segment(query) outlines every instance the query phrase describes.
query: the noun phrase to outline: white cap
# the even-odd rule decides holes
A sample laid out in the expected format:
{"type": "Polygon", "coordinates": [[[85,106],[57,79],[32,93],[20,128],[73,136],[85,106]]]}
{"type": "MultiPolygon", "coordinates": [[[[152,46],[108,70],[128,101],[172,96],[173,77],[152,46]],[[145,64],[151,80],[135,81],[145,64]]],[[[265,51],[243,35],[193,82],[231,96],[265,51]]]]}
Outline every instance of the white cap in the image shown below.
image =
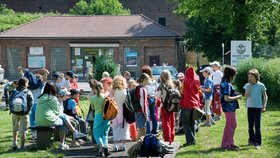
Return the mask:
{"type": "Polygon", "coordinates": [[[209,67],[205,67],[204,69],[199,72],[205,72],[205,71],[211,74],[213,73],[213,70],[209,67]]]}
{"type": "Polygon", "coordinates": [[[212,66],[214,65],[220,67],[221,66],[219,62],[217,61],[215,61],[208,64],[212,66]]]}
{"type": "Polygon", "coordinates": [[[180,74],[179,72],[177,76],[178,78],[183,77],[184,78],[185,77],[183,73],[181,71],[180,74]]]}

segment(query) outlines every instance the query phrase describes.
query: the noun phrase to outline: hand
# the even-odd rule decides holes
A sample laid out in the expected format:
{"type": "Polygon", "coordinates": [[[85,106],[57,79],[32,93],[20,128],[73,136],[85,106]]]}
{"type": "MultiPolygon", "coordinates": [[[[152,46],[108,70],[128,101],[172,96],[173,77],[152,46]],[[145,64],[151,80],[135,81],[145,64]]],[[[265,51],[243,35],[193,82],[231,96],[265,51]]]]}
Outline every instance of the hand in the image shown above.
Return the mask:
{"type": "Polygon", "coordinates": [[[237,99],[241,99],[242,97],[242,95],[237,95],[237,99]]]}
{"type": "Polygon", "coordinates": [[[262,110],[262,112],[265,112],[266,111],[266,107],[263,107],[262,110]]]}

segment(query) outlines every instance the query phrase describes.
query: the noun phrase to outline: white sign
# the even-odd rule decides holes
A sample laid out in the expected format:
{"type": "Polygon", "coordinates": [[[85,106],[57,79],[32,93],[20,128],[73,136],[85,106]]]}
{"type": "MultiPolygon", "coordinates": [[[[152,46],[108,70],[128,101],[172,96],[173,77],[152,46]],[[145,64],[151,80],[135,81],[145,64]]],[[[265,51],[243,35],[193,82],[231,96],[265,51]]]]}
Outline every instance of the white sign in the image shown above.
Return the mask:
{"type": "Polygon", "coordinates": [[[75,48],[75,54],[74,52],[75,56],[80,56],[81,53],[80,48],[75,48]]]}
{"type": "Polygon", "coordinates": [[[30,47],[30,55],[43,55],[43,47],[30,47]]]}
{"type": "Polygon", "coordinates": [[[250,59],[252,56],[252,42],[250,41],[231,41],[231,66],[232,66],[236,67],[238,64],[239,63],[243,60],[250,59]]]}

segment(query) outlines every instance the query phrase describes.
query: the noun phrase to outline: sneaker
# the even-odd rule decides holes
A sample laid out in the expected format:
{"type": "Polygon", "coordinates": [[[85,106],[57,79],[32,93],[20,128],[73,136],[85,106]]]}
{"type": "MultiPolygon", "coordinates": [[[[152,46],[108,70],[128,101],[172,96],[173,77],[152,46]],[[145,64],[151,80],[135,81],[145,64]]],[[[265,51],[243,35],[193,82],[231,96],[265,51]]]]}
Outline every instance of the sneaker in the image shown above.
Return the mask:
{"type": "Polygon", "coordinates": [[[119,150],[119,149],[117,145],[114,145],[113,150],[113,152],[118,152],[119,150]]]}
{"type": "Polygon", "coordinates": [[[104,156],[107,157],[112,154],[109,153],[109,152],[108,148],[104,148],[104,156]]]}
{"type": "Polygon", "coordinates": [[[70,147],[66,144],[61,144],[59,147],[60,150],[68,150],[69,148],[70,147]]]}
{"type": "Polygon", "coordinates": [[[72,147],[81,147],[81,145],[76,141],[74,139],[70,145],[72,147]]]}
{"type": "Polygon", "coordinates": [[[212,118],[211,123],[211,125],[216,125],[216,123],[212,118]]]}
{"type": "Polygon", "coordinates": [[[215,121],[219,121],[222,120],[222,117],[220,116],[216,116],[212,119],[215,121]]]}
{"type": "Polygon", "coordinates": [[[17,145],[13,145],[15,146],[12,146],[13,151],[14,150],[18,150],[19,149],[17,145]]]}
{"type": "Polygon", "coordinates": [[[6,111],[10,110],[9,109],[8,105],[6,108],[6,111]]]}
{"type": "Polygon", "coordinates": [[[261,145],[255,145],[255,149],[261,149],[261,145]]]}
{"type": "Polygon", "coordinates": [[[74,139],[84,138],[85,136],[86,138],[86,134],[78,132],[77,130],[76,133],[75,131],[73,135],[74,139]]]}
{"type": "Polygon", "coordinates": [[[119,151],[126,151],[126,146],[124,144],[123,146],[119,148],[119,151]]]}

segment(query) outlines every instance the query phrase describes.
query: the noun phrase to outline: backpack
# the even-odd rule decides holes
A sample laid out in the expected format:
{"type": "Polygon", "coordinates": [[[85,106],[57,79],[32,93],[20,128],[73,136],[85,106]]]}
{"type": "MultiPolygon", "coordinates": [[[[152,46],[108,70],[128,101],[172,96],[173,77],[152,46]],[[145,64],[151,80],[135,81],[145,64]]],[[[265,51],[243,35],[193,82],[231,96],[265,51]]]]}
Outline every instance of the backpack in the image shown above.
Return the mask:
{"type": "Polygon", "coordinates": [[[148,134],[146,134],[144,138],[141,147],[140,145],[139,155],[142,157],[148,157],[150,156],[154,157],[158,157],[158,156],[162,157],[164,156],[164,152],[163,151],[161,142],[159,140],[154,134],[150,133],[148,134]]]}
{"type": "Polygon", "coordinates": [[[137,112],[141,110],[142,108],[140,102],[140,88],[143,86],[135,86],[137,87],[131,90],[130,91],[131,100],[133,107],[134,112],[137,112]]]}
{"type": "Polygon", "coordinates": [[[167,111],[172,112],[178,112],[179,110],[179,104],[181,96],[179,91],[178,90],[174,88],[171,88],[167,89],[163,84],[162,86],[164,90],[165,88],[166,92],[166,96],[164,101],[162,101],[163,105],[163,106],[167,111]]]}
{"type": "Polygon", "coordinates": [[[127,94],[126,99],[124,103],[123,104],[123,117],[129,125],[130,124],[135,122],[135,118],[133,106],[131,99],[130,93],[128,89],[126,90],[127,94]]]}
{"type": "Polygon", "coordinates": [[[21,115],[27,114],[28,113],[27,102],[27,96],[28,90],[19,91],[15,89],[12,94],[10,98],[9,107],[10,105],[10,112],[14,114],[21,115]]]}
{"type": "Polygon", "coordinates": [[[73,109],[69,109],[68,106],[70,100],[75,100],[73,98],[70,98],[66,99],[63,103],[64,109],[63,113],[64,113],[69,116],[71,116],[77,120],[80,118],[78,118],[79,116],[77,114],[73,113],[73,109]]]}
{"type": "Polygon", "coordinates": [[[103,108],[103,119],[108,120],[112,120],[117,116],[118,112],[119,112],[118,107],[114,99],[109,97],[105,97],[103,108]]]}

